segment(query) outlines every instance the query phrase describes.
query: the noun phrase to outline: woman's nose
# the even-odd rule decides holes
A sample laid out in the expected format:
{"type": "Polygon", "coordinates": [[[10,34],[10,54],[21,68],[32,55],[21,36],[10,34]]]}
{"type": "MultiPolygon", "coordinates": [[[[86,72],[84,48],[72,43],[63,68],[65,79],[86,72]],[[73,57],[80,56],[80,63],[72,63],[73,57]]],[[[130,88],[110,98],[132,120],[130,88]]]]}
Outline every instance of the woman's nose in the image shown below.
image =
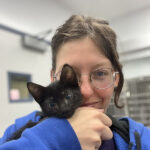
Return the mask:
{"type": "Polygon", "coordinates": [[[87,98],[86,99],[93,95],[93,91],[94,93],[93,88],[90,81],[88,76],[83,75],[80,80],[80,90],[83,97],[83,98],[87,98]]]}

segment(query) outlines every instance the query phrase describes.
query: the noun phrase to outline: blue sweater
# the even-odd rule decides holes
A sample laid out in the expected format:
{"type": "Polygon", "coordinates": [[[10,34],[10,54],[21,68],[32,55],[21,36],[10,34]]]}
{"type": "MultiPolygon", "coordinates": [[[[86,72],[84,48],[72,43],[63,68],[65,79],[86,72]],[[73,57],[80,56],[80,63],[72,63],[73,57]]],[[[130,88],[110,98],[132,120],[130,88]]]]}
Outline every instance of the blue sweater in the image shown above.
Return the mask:
{"type": "MultiPolygon", "coordinates": [[[[29,129],[27,129],[23,132],[21,137],[17,140],[13,140],[5,143],[5,140],[9,137],[17,130],[23,126],[30,120],[34,121],[32,122],[37,122],[40,118],[40,116],[36,116],[36,112],[34,112],[24,117],[17,119],[16,118],[15,124],[14,124],[7,128],[2,138],[0,138],[0,150],[53,150],[81,150],[81,147],[77,137],[74,131],[69,123],[66,119],[50,118],[45,120],[33,127],[29,129]]],[[[150,150],[150,144],[149,140],[150,136],[150,129],[149,129],[141,124],[136,122],[129,118],[123,118],[123,119],[128,121],[129,125],[129,132],[130,140],[128,144],[116,131],[113,131],[115,143],[118,150],[150,150]]]]}

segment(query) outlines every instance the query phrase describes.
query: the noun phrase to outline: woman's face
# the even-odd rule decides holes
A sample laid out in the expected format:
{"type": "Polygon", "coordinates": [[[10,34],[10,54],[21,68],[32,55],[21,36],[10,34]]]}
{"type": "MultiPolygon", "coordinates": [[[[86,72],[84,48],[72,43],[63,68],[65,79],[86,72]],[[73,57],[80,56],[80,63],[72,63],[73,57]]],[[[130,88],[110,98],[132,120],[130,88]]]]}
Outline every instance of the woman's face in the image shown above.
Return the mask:
{"type": "Polygon", "coordinates": [[[83,102],[84,106],[95,107],[93,108],[104,109],[106,113],[106,111],[110,102],[112,95],[113,95],[114,87],[118,85],[119,77],[117,74],[114,84],[110,87],[106,89],[102,90],[96,88],[92,85],[90,79],[89,81],[89,77],[90,73],[97,69],[102,68],[112,68],[112,66],[111,62],[107,59],[90,38],[83,38],[85,39],[81,39],[67,42],[61,46],[57,55],[56,64],[56,73],[59,72],[64,64],[68,64],[72,66],[77,72],[81,74],[80,79],[80,88],[83,98],[83,102]]]}

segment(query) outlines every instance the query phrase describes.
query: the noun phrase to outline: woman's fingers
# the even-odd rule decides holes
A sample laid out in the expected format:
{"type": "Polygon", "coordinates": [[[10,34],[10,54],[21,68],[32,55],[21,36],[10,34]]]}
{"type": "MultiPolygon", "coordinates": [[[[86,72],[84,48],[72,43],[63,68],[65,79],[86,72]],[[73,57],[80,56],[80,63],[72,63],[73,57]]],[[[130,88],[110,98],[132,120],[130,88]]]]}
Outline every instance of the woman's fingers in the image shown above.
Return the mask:
{"type": "Polygon", "coordinates": [[[102,140],[106,140],[111,139],[113,135],[112,132],[109,127],[111,126],[112,122],[110,118],[105,114],[103,110],[87,107],[80,107],[82,108],[78,108],[75,113],[72,117],[68,119],[78,138],[80,142],[82,149],[83,150],[93,150],[98,149],[96,148],[101,146],[102,140]]]}

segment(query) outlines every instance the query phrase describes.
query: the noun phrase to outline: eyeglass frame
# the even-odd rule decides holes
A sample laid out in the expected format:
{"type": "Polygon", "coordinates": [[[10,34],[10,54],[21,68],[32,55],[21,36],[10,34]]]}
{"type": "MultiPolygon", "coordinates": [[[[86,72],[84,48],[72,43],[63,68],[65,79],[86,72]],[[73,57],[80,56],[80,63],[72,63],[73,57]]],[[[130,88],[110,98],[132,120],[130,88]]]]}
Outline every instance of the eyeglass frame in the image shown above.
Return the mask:
{"type": "MultiPolygon", "coordinates": [[[[89,74],[79,74],[82,75],[88,75],[89,77],[90,82],[92,83],[92,78],[91,80],[92,73],[98,70],[103,70],[110,69],[111,70],[113,82],[109,85],[104,88],[99,88],[97,87],[93,84],[94,87],[100,90],[104,90],[112,86],[115,80],[114,80],[116,76],[116,74],[120,73],[116,71],[115,72],[113,68],[99,68],[97,69],[96,69],[89,74]]],[[[54,76],[53,74],[53,78],[55,79],[56,82],[58,80],[57,77],[60,73],[61,75],[61,71],[58,71],[54,76]]],[[[80,84],[80,81],[79,82],[80,84]]],[[[80,85],[79,84],[79,86],[80,86],[80,85]]]]}

